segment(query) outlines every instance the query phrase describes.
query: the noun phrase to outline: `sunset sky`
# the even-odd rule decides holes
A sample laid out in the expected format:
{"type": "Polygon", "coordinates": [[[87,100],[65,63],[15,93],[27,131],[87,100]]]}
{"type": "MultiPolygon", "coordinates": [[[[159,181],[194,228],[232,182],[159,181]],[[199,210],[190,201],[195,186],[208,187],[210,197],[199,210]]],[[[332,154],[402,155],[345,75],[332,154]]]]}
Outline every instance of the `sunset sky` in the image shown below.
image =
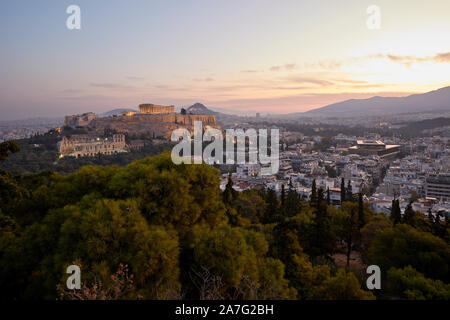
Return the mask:
{"type": "Polygon", "coordinates": [[[280,113],[299,112],[351,98],[366,98],[374,95],[399,96],[428,91],[450,85],[450,0],[444,0],[349,0],[308,1],[292,0],[77,0],[66,1],[45,0],[33,1],[0,1],[0,120],[38,117],[53,117],[90,111],[101,112],[117,108],[136,108],[141,102],[186,106],[198,101],[208,106],[244,112],[280,113]],[[81,30],[67,30],[66,25],[66,9],[71,3],[81,7],[81,30]],[[369,16],[365,10],[373,3],[381,8],[381,29],[369,30],[365,23],[369,16]]]}

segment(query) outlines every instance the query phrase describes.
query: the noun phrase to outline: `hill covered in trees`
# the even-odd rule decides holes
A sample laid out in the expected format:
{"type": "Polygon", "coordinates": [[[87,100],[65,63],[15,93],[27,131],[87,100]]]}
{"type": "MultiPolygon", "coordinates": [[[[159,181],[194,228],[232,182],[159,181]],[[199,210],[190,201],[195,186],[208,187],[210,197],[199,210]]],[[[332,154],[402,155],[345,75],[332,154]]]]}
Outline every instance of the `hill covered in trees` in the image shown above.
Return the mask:
{"type": "Polygon", "coordinates": [[[38,173],[46,170],[63,174],[68,174],[78,170],[83,166],[90,165],[115,165],[124,166],[135,160],[142,159],[148,156],[155,155],[172,148],[172,144],[169,142],[161,144],[153,144],[151,140],[147,137],[145,146],[137,150],[133,150],[127,153],[122,153],[111,155],[98,154],[94,156],[88,156],[79,158],[71,157],[60,158],[57,143],[62,139],[62,135],[53,130],[45,134],[36,135],[29,138],[17,140],[16,142],[22,152],[12,154],[2,162],[0,162],[0,169],[8,171],[14,174],[23,174],[38,173]]]}
{"type": "Polygon", "coordinates": [[[111,166],[86,166],[71,174],[65,176],[47,171],[37,174],[13,175],[5,171],[0,171],[0,283],[2,299],[139,299],[371,299],[389,297],[417,299],[450,299],[449,275],[450,249],[448,242],[448,224],[410,212],[407,219],[394,215],[395,220],[371,211],[358,195],[352,195],[349,189],[343,195],[347,201],[340,209],[328,205],[326,191],[313,189],[312,201],[302,201],[293,188],[286,188],[279,197],[272,190],[235,192],[230,179],[224,192],[219,189],[219,171],[207,165],[174,165],[167,153],[133,162],[125,167],[111,166]],[[353,252],[360,254],[364,264],[376,264],[381,267],[383,278],[382,291],[370,292],[365,289],[365,272],[338,266],[332,256],[338,253],[348,255],[353,252]],[[81,266],[83,290],[76,292],[65,289],[66,269],[71,263],[81,266]]]}

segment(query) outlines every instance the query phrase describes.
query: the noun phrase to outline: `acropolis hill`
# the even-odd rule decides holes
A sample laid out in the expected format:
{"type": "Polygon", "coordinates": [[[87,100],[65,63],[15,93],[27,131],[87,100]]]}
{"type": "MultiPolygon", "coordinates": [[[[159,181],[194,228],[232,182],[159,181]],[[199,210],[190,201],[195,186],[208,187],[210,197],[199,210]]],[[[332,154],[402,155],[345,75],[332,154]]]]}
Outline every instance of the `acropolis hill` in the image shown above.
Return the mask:
{"type": "Polygon", "coordinates": [[[165,106],[152,104],[141,104],[139,107],[139,113],[133,112],[123,112],[122,115],[109,117],[99,117],[93,113],[87,113],[80,115],[76,115],[66,116],[64,126],[75,128],[85,128],[89,131],[98,135],[104,134],[109,131],[114,131],[118,133],[140,134],[149,133],[154,137],[159,137],[170,138],[172,131],[178,128],[186,128],[193,133],[193,126],[195,121],[202,121],[204,127],[208,127],[221,128],[216,124],[216,115],[186,114],[175,113],[173,105],[169,106],[165,106]]]}

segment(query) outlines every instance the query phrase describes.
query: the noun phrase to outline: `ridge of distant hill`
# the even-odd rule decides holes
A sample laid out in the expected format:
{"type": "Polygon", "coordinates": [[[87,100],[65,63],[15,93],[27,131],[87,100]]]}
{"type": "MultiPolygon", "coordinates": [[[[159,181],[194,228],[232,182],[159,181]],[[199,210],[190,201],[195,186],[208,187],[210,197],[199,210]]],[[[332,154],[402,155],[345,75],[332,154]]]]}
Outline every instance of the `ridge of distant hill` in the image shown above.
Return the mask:
{"type": "Polygon", "coordinates": [[[197,114],[216,115],[219,113],[209,109],[204,105],[200,103],[197,102],[186,109],[187,113],[197,114]]]}
{"type": "Polygon", "coordinates": [[[305,112],[290,114],[297,116],[341,117],[375,116],[391,114],[414,113],[425,112],[450,111],[450,85],[439,89],[421,94],[415,94],[404,97],[386,97],[376,96],[366,99],[352,99],[332,104],[305,112]]]}

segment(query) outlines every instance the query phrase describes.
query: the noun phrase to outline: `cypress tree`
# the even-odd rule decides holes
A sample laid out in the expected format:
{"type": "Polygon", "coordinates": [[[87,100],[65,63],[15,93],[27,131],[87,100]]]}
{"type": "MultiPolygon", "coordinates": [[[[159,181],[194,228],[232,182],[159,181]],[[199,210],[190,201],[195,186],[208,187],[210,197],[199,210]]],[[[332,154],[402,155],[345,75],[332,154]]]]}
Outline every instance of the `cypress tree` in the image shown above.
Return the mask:
{"type": "Polygon", "coordinates": [[[281,209],[284,210],[285,202],[285,188],[284,184],[282,184],[281,191],[280,202],[281,200],[281,209]]]}
{"type": "Polygon", "coordinates": [[[427,216],[430,223],[434,223],[434,218],[432,214],[431,208],[429,208],[428,211],[428,216],[427,216]]]}
{"type": "Polygon", "coordinates": [[[326,197],[327,205],[331,205],[330,191],[328,186],[327,188],[327,195],[326,197]]]}
{"type": "Polygon", "coordinates": [[[266,208],[264,216],[264,223],[271,223],[276,221],[278,214],[278,201],[277,196],[274,190],[270,189],[269,189],[266,194],[266,208]]]}
{"type": "Polygon", "coordinates": [[[413,226],[414,224],[414,220],[415,212],[412,207],[412,202],[409,202],[406,208],[405,209],[404,216],[403,218],[405,223],[410,225],[413,226]]]}
{"type": "Polygon", "coordinates": [[[394,224],[394,225],[401,222],[401,211],[398,199],[394,199],[392,202],[391,212],[390,217],[394,224]]]}
{"type": "Polygon", "coordinates": [[[329,220],[327,214],[327,206],[324,199],[324,192],[322,188],[318,189],[317,201],[315,207],[315,215],[313,221],[313,246],[311,256],[314,257],[331,254],[334,248],[334,238],[330,228],[329,220]]]}
{"type": "Polygon", "coordinates": [[[233,225],[237,223],[237,219],[236,212],[233,208],[233,203],[234,201],[237,197],[237,193],[238,192],[233,189],[233,183],[231,173],[230,171],[228,178],[228,181],[224,191],[222,194],[223,203],[225,204],[226,211],[226,215],[228,216],[230,224],[234,224],[233,225]]]}
{"type": "Polygon", "coordinates": [[[348,180],[348,182],[346,192],[347,201],[353,202],[354,201],[353,196],[351,182],[351,180],[348,180]]]}
{"type": "Polygon", "coordinates": [[[317,197],[317,201],[316,206],[318,215],[319,214],[323,214],[323,210],[322,212],[323,207],[324,193],[322,188],[319,188],[318,190],[317,197]]]}
{"type": "Polygon", "coordinates": [[[448,232],[447,232],[449,220],[447,215],[445,215],[445,222],[443,223],[441,222],[441,218],[443,215],[442,213],[438,212],[437,211],[436,215],[434,224],[433,224],[436,236],[437,236],[445,240],[446,241],[448,241],[448,232]]]}
{"type": "Polygon", "coordinates": [[[341,206],[346,200],[346,194],[345,181],[343,177],[341,180],[341,206]]]}
{"type": "Polygon", "coordinates": [[[228,180],[225,189],[223,193],[223,200],[225,204],[231,204],[232,201],[235,197],[236,196],[236,192],[233,188],[233,183],[231,173],[229,173],[228,180]]]}
{"type": "Polygon", "coordinates": [[[293,186],[292,182],[290,179],[289,188],[285,202],[285,212],[286,216],[290,217],[296,215],[299,211],[300,203],[298,194],[296,190],[293,186]]]}
{"type": "Polygon", "coordinates": [[[317,202],[317,194],[316,183],[315,178],[312,183],[311,192],[311,204],[313,204],[317,202]]]}
{"type": "Polygon", "coordinates": [[[346,227],[348,228],[347,232],[346,241],[345,241],[347,245],[346,255],[347,259],[346,263],[347,269],[350,265],[350,260],[352,248],[354,244],[354,235],[356,224],[354,221],[355,212],[355,208],[353,206],[350,210],[350,213],[349,218],[347,222],[348,224],[346,227]]]}
{"type": "Polygon", "coordinates": [[[364,210],[363,197],[361,192],[360,191],[358,198],[358,213],[359,229],[360,229],[364,226],[365,222],[364,210]]]}

